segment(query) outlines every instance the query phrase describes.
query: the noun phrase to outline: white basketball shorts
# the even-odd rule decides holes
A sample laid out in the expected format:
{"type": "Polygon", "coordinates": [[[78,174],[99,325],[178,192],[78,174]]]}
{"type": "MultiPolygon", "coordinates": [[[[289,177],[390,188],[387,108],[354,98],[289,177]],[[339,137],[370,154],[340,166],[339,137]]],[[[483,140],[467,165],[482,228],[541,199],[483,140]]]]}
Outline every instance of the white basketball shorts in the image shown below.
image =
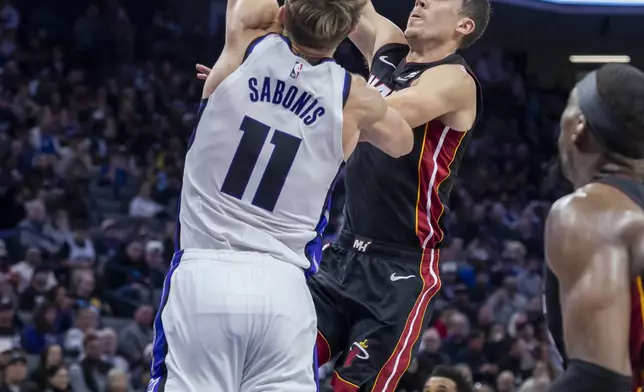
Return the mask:
{"type": "Polygon", "coordinates": [[[316,317],[313,302],[306,284],[304,272],[298,267],[259,253],[187,249],[176,253],[165,281],[160,309],[156,317],[151,379],[147,392],[316,392],[316,379],[314,373],[314,349],[316,338],[316,317]]]}

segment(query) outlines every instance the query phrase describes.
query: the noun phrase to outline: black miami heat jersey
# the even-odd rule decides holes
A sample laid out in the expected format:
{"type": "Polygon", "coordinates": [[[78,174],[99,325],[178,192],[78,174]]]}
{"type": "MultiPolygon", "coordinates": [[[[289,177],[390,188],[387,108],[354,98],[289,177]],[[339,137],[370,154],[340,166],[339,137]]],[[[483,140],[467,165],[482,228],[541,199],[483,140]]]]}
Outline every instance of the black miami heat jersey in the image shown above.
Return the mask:
{"type": "MultiPolygon", "coordinates": [[[[643,273],[634,280],[631,286],[631,315],[630,340],[630,356],[633,375],[632,392],[641,392],[644,385],[644,298],[643,273]]],[[[564,342],[563,320],[559,294],[559,282],[554,273],[546,266],[545,294],[544,299],[546,315],[552,348],[551,356],[552,362],[560,367],[564,368],[568,359],[566,353],[564,342]]],[[[644,210],[644,184],[631,179],[615,176],[598,179],[596,182],[611,186],[621,191],[644,210]]]]}
{"type": "MultiPolygon", "coordinates": [[[[359,236],[408,247],[437,248],[443,239],[444,231],[441,222],[452,185],[452,180],[456,175],[471,133],[470,130],[455,130],[446,126],[439,120],[433,120],[414,129],[414,146],[410,154],[399,158],[392,158],[368,143],[360,143],[347,163],[346,179],[345,230],[359,236]]],[[[385,96],[412,85],[425,70],[444,64],[461,64],[477,83],[477,121],[482,110],[482,101],[480,85],[469,66],[461,56],[453,54],[439,61],[428,63],[412,63],[405,60],[409,47],[401,44],[387,44],[378,50],[374,56],[369,82],[385,96]]]]}

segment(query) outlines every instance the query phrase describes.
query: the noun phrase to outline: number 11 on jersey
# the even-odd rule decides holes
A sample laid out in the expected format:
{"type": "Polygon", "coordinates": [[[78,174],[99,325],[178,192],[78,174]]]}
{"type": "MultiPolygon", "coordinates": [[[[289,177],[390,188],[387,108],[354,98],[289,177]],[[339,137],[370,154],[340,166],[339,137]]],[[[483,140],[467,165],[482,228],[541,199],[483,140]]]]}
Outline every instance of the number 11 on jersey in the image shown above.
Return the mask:
{"type": "MultiPolygon", "coordinates": [[[[239,129],[243,132],[241,140],[235,153],[221,188],[221,192],[241,200],[247,187],[262,150],[265,144],[271,127],[245,115],[239,129]]],[[[270,141],[274,148],[252,201],[253,205],[272,212],[276,204],[298,151],[301,143],[301,139],[276,129],[270,141]]]]}

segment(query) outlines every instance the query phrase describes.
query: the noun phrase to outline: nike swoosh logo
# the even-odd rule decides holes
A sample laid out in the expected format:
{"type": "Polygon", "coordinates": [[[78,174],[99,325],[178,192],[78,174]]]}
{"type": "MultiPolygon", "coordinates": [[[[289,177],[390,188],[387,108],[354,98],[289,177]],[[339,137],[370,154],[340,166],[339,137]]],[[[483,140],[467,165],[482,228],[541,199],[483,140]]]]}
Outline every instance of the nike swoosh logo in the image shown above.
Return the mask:
{"type": "Polygon", "coordinates": [[[394,68],[395,69],[398,67],[392,63],[388,61],[388,57],[386,56],[380,56],[379,59],[382,62],[394,68]]]}
{"type": "Polygon", "coordinates": [[[394,273],[390,276],[390,280],[393,282],[400,280],[403,280],[413,278],[415,277],[415,275],[403,276],[396,276],[396,274],[394,273]]]}

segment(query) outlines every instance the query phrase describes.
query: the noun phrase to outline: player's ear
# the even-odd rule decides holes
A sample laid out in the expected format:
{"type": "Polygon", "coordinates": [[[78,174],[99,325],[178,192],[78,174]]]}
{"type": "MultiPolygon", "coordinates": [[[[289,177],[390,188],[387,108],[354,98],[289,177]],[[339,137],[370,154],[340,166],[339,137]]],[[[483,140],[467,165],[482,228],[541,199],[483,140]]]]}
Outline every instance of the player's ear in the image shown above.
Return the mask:
{"type": "Polygon", "coordinates": [[[284,25],[285,19],[285,8],[284,6],[280,6],[277,17],[278,17],[278,22],[282,25],[284,25]]]}
{"type": "Polygon", "coordinates": [[[588,136],[588,124],[584,114],[580,112],[577,116],[575,127],[574,131],[571,137],[572,142],[576,144],[581,143],[582,139],[588,136]]]}
{"type": "Polygon", "coordinates": [[[471,34],[474,31],[475,27],[475,22],[470,18],[465,17],[460,19],[455,30],[463,36],[471,34]]]}

